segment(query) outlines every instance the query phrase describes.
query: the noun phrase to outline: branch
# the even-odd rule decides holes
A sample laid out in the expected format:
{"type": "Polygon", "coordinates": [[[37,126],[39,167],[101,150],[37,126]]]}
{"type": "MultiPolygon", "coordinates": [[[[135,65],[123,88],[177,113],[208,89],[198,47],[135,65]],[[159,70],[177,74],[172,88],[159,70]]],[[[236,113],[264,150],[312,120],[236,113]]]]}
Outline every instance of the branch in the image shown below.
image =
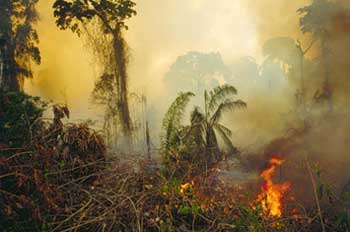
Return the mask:
{"type": "Polygon", "coordinates": [[[316,39],[313,39],[313,40],[307,48],[303,51],[303,55],[305,55],[312,47],[316,41],[316,39]]]}
{"type": "Polygon", "coordinates": [[[110,26],[106,18],[100,13],[95,9],[93,10],[94,12],[102,22],[105,27],[106,27],[108,31],[113,34],[114,33],[114,29],[110,26]]]}
{"type": "Polygon", "coordinates": [[[313,39],[309,46],[304,50],[303,49],[300,41],[298,38],[296,46],[300,51],[303,57],[308,51],[309,51],[317,40],[318,39],[313,39]]]}

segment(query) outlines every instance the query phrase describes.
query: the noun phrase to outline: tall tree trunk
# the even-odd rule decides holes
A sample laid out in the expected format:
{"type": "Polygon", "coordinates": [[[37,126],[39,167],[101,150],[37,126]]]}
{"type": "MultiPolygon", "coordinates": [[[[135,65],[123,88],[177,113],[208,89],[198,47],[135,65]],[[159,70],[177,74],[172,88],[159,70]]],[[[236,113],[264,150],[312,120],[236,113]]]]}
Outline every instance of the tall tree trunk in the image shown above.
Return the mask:
{"type": "Polygon", "coordinates": [[[2,83],[2,87],[7,90],[10,91],[20,91],[20,87],[19,82],[17,78],[17,72],[16,67],[17,69],[17,64],[15,60],[15,54],[14,49],[12,45],[6,47],[2,50],[3,58],[2,56],[3,62],[2,83]]]}
{"type": "Polygon", "coordinates": [[[127,68],[127,60],[126,43],[122,37],[121,32],[122,31],[118,30],[113,33],[113,38],[115,58],[116,67],[117,67],[116,73],[117,91],[118,91],[117,95],[118,97],[117,102],[117,106],[119,110],[119,116],[121,123],[122,131],[124,135],[127,145],[129,149],[132,144],[132,125],[130,114],[128,99],[128,88],[127,84],[128,78],[127,71],[126,66],[127,68]]]}
{"type": "Polygon", "coordinates": [[[16,61],[16,54],[15,50],[16,46],[15,36],[13,30],[15,29],[15,25],[12,18],[16,8],[15,4],[10,1],[6,1],[0,5],[2,5],[0,19],[2,23],[2,32],[0,44],[0,53],[2,61],[2,73],[1,88],[2,88],[8,91],[13,91],[17,92],[20,91],[20,84],[18,79],[19,67],[16,61]]]}

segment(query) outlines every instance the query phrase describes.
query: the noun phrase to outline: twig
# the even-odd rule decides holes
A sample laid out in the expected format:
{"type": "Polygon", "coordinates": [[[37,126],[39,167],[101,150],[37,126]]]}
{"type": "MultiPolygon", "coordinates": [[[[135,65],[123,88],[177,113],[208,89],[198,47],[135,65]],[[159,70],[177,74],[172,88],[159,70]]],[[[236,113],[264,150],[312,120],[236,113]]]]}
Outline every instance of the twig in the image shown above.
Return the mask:
{"type": "Polygon", "coordinates": [[[310,164],[308,159],[306,156],[306,161],[308,172],[309,173],[313,188],[315,198],[317,206],[318,213],[320,220],[323,232],[327,232],[326,231],[323,219],[321,208],[318,195],[317,190],[316,184],[313,176],[310,164]]]}
{"type": "Polygon", "coordinates": [[[92,201],[92,197],[90,193],[84,190],[83,191],[88,194],[90,198],[88,202],[84,205],[77,211],[72,214],[64,220],[60,222],[60,224],[55,227],[52,231],[53,232],[58,230],[64,223],[68,221],[76,215],[83,211],[92,201]]]}

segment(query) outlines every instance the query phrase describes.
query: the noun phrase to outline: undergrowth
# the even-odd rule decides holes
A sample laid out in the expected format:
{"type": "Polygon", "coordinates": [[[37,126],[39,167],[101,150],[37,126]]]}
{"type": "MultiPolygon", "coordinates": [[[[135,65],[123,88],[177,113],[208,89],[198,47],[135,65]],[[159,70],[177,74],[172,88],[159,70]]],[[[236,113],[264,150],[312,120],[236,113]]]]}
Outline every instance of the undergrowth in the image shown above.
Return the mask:
{"type": "MultiPolygon", "coordinates": [[[[120,162],[117,155],[108,153],[101,135],[84,124],[64,124],[61,118],[70,116],[67,107],[58,105],[54,106],[54,119],[46,122],[41,116],[46,105],[39,100],[20,93],[2,93],[0,101],[1,106],[0,117],[0,231],[7,231],[136,231],[321,231],[319,213],[315,205],[309,206],[297,215],[286,212],[285,216],[273,218],[265,214],[259,205],[251,206],[255,196],[253,191],[249,193],[249,187],[238,188],[228,186],[215,177],[215,168],[195,176],[187,175],[183,169],[183,175],[174,177],[164,176],[161,165],[154,161],[147,159],[128,164],[120,162]],[[136,172],[135,166],[139,167],[136,172]]],[[[346,191],[335,205],[327,204],[327,211],[322,214],[327,231],[349,231],[349,209],[342,207],[340,211],[336,206],[349,204],[346,191]]],[[[329,190],[325,188],[320,175],[316,175],[319,186],[323,186],[318,193],[326,196],[329,190]]]]}

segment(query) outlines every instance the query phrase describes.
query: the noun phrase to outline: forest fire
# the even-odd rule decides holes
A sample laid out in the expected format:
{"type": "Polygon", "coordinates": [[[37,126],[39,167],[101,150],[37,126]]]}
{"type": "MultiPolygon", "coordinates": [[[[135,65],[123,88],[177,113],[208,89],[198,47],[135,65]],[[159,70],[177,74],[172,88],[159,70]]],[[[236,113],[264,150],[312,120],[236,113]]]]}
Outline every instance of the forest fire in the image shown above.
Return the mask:
{"type": "Polygon", "coordinates": [[[350,0],[220,0],[147,1],[137,0],[0,0],[0,231],[74,232],[99,231],[236,231],[283,231],[350,232],[350,140],[349,80],[350,69],[350,0]]]}
{"type": "Polygon", "coordinates": [[[285,194],[290,188],[291,185],[290,182],[286,182],[278,184],[273,182],[272,177],[275,172],[277,167],[281,165],[285,161],[282,159],[274,157],[270,159],[269,163],[269,167],[264,170],[260,175],[264,179],[264,183],[261,187],[261,192],[256,199],[255,203],[261,204],[264,213],[265,213],[272,217],[278,217],[282,216],[282,199],[285,194]]]}

